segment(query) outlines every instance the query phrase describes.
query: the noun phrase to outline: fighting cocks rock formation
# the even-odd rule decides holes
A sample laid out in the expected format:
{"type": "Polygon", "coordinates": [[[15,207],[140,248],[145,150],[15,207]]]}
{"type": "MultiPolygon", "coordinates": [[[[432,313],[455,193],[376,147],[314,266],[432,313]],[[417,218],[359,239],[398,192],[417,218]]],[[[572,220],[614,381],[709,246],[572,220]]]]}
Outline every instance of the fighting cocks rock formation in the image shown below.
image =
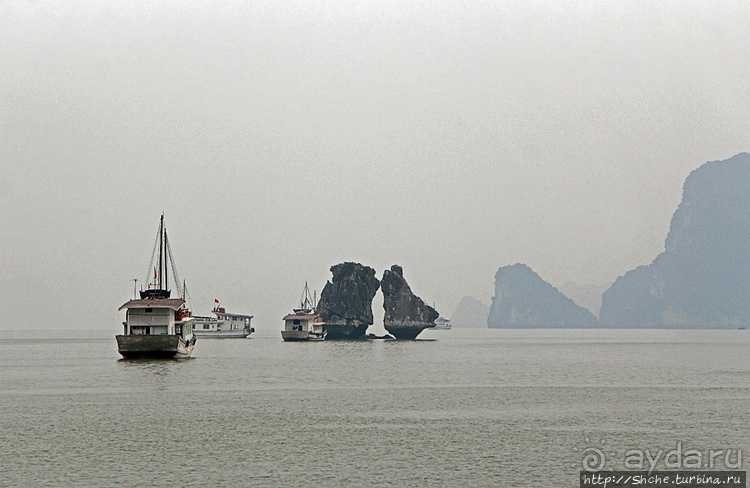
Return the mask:
{"type": "Polygon", "coordinates": [[[381,283],[384,300],[384,328],[397,339],[415,339],[419,333],[426,328],[434,327],[434,321],[439,317],[439,313],[432,307],[424,303],[424,301],[413,293],[403,276],[403,269],[397,265],[393,265],[390,270],[385,270],[381,283]]]}
{"type": "Polygon", "coordinates": [[[366,330],[373,322],[372,301],[379,288],[380,284],[376,277],[374,269],[358,263],[346,262],[335,265],[330,268],[333,275],[332,280],[327,282],[321,293],[317,308],[319,315],[323,318],[327,332],[326,340],[348,340],[366,338],[366,330]]]}

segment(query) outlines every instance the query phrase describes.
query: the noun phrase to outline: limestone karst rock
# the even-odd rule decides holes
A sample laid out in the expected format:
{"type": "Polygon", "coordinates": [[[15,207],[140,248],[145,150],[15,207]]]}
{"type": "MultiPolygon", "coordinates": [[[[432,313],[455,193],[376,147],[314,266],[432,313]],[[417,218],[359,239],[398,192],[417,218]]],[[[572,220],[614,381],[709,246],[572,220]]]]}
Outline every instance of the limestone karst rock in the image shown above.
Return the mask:
{"type": "Polygon", "coordinates": [[[603,325],[612,327],[733,328],[750,326],[750,171],[750,153],[741,153],[727,160],[707,162],[689,175],[684,184],[682,200],[672,219],[664,250],[650,265],[637,267],[621,276],[603,295],[600,319],[603,325]]]}
{"type": "Polygon", "coordinates": [[[571,328],[598,327],[598,321],[594,315],[584,308],[577,305],[553,286],[545,281],[529,267],[523,264],[517,264],[499,268],[496,274],[495,296],[493,297],[487,322],[488,328],[571,328]]]}
{"type": "Polygon", "coordinates": [[[397,339],[415,339],[423,329],[435,326],[434,321],[439,317],[439,313],[412,292],[407,282],[403,277],[403,269],[397,265],[393,265],[390,270],[385,270],[381,283],[384,299],[384,328],[397,339]]]}
{"type": "Polygon", "coordinates": [[[326,340],[347,340],[364,338],[368,327],[373,323],[372,301],[379,288],[380,283],[376,277],[374,269],[358,263],[346,262],[335,265],[330,268],[333,275],[332,280],[327,282],[321,293],[317,308],[318,312],[325,322],[327,333],[326,340]]]}

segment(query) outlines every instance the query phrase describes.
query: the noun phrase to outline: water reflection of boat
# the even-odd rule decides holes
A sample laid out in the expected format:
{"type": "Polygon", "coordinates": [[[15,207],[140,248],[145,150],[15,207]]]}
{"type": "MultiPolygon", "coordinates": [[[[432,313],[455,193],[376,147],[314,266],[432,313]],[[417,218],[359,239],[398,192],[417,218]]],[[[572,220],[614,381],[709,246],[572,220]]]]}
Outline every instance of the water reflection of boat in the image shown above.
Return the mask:
{"type": "Polygon", "coordinates": [[[292,314],[287,315],[283,318],[285,326],[281,333],[284,341],[321,341],[325,339],[326,335],[325,325],[322,318],[316,313],[315,304],[315,298],[310,296],[308,285],[306,281],[299,308],[294,309],[292,314]]]}
{"type": "Polygon", "coordinates": [[[193,320],[186,306],[184,298],[171,298],[171,292],[168,288],[168,268],[170,263],[176,279],[176,272],[164,222],[164,216],[162,215],[151,264],[148,268],[154,270],[153,282],[149,280],[147,289],[139,291],[140,298],[135,298],[122,305],[119,310],[126,309],[126,320],[123,324],[123,334],[116,336],[118,351],[124,358],[185,358],[190,356],[195,346],[196,338],[193,332],[193,320]],[[154,258],[158,243],[158,267],[154,267],[154,258]]]}

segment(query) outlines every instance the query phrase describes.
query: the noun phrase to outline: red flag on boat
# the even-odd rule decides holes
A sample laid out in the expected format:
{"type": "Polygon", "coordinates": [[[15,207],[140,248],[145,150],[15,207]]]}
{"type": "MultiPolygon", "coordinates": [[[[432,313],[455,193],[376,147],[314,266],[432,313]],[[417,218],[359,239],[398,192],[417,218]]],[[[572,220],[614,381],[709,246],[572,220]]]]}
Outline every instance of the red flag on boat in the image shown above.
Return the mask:
{"type": "Polygon", "coordinates": [[[157,270],[158,269],[154,268],[154,279],[158,278],[157,277],[157,270]]]}
{"type": "Polygon", "coordinates": [[[218,299],[215,299],[215,303],[218,303],[216,304],[220,303],[218,299]]]}

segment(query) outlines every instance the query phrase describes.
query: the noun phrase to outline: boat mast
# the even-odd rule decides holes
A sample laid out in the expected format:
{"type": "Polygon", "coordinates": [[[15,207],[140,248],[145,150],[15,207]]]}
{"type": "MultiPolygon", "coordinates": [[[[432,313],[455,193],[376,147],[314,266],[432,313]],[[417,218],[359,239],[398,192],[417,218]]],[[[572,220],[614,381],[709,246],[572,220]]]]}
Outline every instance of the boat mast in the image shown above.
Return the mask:
{"type": "MultiPolygon", "coordinates": [[[[164,219],[164,215],[162,212],[157,236],[154,245],[151,260],[149,267],[149,273],[153,272],[153,282],[149,275],[146,281],[149,285],[148,289],[141,292],[141,298],[170,298],[170,293],[168,279],[168,260],[171,261],[174,269],[174,264],[171,258],[171,252],[168,241],[164,219]],[[156,252],[158,246],[158,263],[155,262],[156,252]]],[[[175,271],[175,278],[177,276],[175,271]]]]}
{"type": "MultiPolygon", "coordinates": [[[[166,231],[165,227],[163,232],[164,238],[164,269],[163,284],[165,291],[169,287],[168,272],[168,250],[167,252],[168,246],[168,239],[166,231]]],[[[163,213],[162,218],[163,220],[163,213]]],[[[179,283],[178,286],[179,288],[179,283]]]]}
{"type": "Polygon", "coordinates": [[[164,241],[163,237],[164,233],[164,214],[162,213],[160,222],[159,239],[159,262],[158,285],[158,289],[163,289],[162,284],[163,268],[163,260],[162,256],[164,241]]]}
{"type": "Polygon", "coordinates": [[[306,281],[302,296],[300,303],[300,309],[308,309],[314,312],[316,307],[315,298],[311,296],[309,291],[308,282],[306,281]]]}

